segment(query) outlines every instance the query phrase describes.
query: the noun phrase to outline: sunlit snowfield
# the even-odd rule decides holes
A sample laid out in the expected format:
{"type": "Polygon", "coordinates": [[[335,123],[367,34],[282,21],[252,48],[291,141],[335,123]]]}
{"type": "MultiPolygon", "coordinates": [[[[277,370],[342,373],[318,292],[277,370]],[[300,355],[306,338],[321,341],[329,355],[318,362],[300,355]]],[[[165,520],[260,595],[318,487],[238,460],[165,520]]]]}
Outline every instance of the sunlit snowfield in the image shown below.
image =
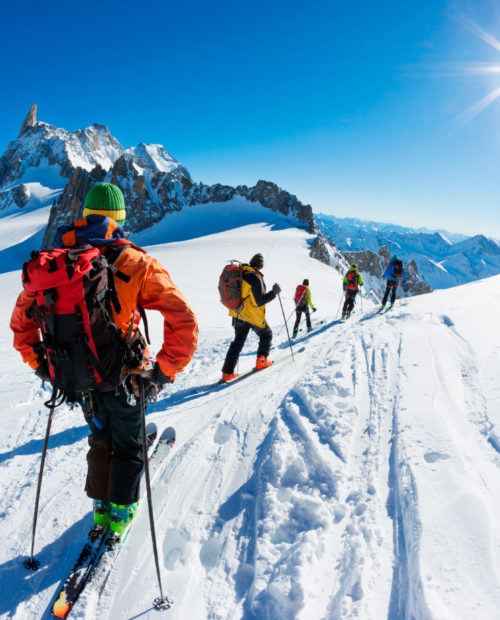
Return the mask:
{"type": "MultiPolygon", "coordinates": [[[[340,273],[308,257],[308,234],[273,216],[271,220],[179,242],[147,247],[161,261],[192,304],[200,323],[199,348],[190,366],[150,409],[147,417],[161,428],[173,425],[178,438],[163,477],[153,490],[164,590],[175,602],[165,619],[377,619],[382,618],[497,619],[500,613],[500,419],[500,276],[396,303],[395,309],[380,315],[367,299],[358,300],[355,314],[344,325],[337,321],[342,290],[340,273]],[[227,259],[249,260],[256,251],[264,254],[266,284],[280,283],[285,314],[292,314],[294,287],[307,277],[318,312],[311,317],[316,328],[308,338],[300,331],[294,358],[218,391],[198,395],[195,388],[217,381],[233,331],[217,292],[218,275],[227,259]]],[[[1,275],[3,324],[0,387],[2,396],[0,454],[0,618],[42,618],[57,589],[73,564],[92,521],[90,500],[83,494],[87,429],[80,411],[63,406],[56,410],[42,490],[36,548],[41,570],[29,574],[21,564],[29,553],[33,507],[47,412],[42,403],[48,394],[13,349],[8,322],[22,280],[19,271],[1,275]]],[[[151,603],[158,593],[146,512],[143,506],[97,611],[92,596],[85,596],[74,609],[75,618],[159,618],[151,603]]],[[[268,305],[268,320],[275,334],[271,358],[280,359],[289,348],[278,299],[268,305]]],[[[255,364],[256,338],[251,334],[239,362],[240,373],[255,364]]],[[[158,348],[162,332],[160,317],[149,312],[152,339],[158,348]]],[[[4,220],[0,241],[8,247],[9,225],[4,220]]]]}

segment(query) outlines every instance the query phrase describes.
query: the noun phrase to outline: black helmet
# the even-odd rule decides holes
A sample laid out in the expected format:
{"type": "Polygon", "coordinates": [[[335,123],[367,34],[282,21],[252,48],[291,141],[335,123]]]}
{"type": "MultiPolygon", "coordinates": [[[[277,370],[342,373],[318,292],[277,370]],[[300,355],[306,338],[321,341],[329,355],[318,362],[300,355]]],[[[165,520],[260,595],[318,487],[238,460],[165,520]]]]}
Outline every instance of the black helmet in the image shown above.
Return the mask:
{"type": "Polygon", "coordinates": [[[261,253],[257,253],[251,258],[250,263],[249,263],[251,267],[258,269],[262,269],[264,265],[264,258],[262,254],[261,253]]]}
{"type": "Polygon", "coordinates": [[[351,269],[356,269],[357,271],[358,267],[357,264],[353,263],[350,268],[351,269]]]}
{"type": "Polygon", "coordinates": [[[309,281],[308,279],[304,279],[303,281],[303,285],[308,286],[309,286],[309,281]]]}

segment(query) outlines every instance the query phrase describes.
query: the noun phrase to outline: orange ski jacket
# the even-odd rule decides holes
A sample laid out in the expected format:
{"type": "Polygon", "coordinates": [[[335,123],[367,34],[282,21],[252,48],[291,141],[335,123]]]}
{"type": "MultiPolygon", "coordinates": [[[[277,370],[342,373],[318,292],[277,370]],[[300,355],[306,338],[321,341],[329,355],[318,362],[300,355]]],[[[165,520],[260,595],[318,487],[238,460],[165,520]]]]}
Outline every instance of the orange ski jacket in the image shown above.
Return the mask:
{"type": "MultiPolygon", "coordinates": [[[[144,250],[125,240],[119,239],[113,245],[124,243],[128,245],[115,263],[116,269],[131,277],[127,283],[115,277],[115,286],[122,310],[117,314],[113,307],[113,316],[116,324],[121,330],[124,339],[127,335],[133,311],[135,330],[140,322],[140,314],[137,308],[138,301],[146,310],[157,310],[162,314],[164,321],[163,344],[156,357],[163,374],[170,377],[184,370],[194,354],[197,345],[198,327],[196,317],[187,300],[172,281],[169,274],[157,260],[147,254],[144,250]]],[[[24,361],[35,370],[39,364],[36,350],[40,339],[40,331],[36,319],[27,317],[26,312],[34,300],[35,295],[24,290],[19,295],[11,319],[10,326],[14,334],[14,346],[20,353],[24,361]]],[[[106,246],[100,250],[105,253],[106,246]]]]}

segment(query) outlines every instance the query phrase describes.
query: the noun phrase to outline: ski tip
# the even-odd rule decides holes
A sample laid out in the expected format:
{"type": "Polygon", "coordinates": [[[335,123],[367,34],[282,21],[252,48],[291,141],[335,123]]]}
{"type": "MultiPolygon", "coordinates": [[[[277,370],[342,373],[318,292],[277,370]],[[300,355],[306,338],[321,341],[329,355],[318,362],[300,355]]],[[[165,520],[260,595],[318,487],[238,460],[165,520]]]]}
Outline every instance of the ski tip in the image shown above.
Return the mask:
{"type": "Polygon", "coordinates": [[[70,605],[66,599],[66,593],[62,592],[58,600],[54,604],[52,610],[52,615],[59,618],[66,618],[70,610],[70,605]]]}
{"type": "Polygon", "coordinates": [[[172,427],[168,427],[166,428],[165,428],[161,435],[160,440],[161,441],[170,442],[174,442],[176,439],[176,432],[174,428],[172,427]]]}
{"type": "Polygon", "coordinates": [[[146,436],[152,435],[156,433],[157,431],[157,427],[156,423],[152,422],[148,422],[146,426],[146,436]]]}

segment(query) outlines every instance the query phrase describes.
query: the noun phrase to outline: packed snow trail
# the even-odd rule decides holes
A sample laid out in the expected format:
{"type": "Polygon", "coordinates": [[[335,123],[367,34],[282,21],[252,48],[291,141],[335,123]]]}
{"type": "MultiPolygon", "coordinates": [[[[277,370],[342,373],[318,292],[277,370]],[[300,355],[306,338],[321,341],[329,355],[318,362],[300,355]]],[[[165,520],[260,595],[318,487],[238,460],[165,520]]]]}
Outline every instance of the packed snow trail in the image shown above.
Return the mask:
{"type": "MultiPolygon", "coordinates": [[[[500,387],[500,334],[496,322],[500,312],[500,277],[400,302],[390,312],[379,314],[368,308],[341,325],[333,315],[341,296],[340,275],[303,254],[297,259],[297,231],[259,231],[253,241],[248,230],[218,236],[209,261],[204,240],[166,245],[156,253],[194,304],[201,323],[200,345],[192,364],[149,410],[148,421],[177,429],[177,443],[158,488],[155,510],[165,593],[174,599],[169,619],[259,619],[416,618],[494,620],[500,608],[500,387]],[[231,336],[229,321],[217,302],[213,275],[238,242],[269,256],[269,282],[276,280],[287,290],[295,289],[297,273],[309,277],[317,311],[311,320],[326,323],[296,343],[306,350],[291,360],[265,370],[225,389],[192,397],[197,388],[217,379],[231,336]],[[196,285],[185,259],[186,251],[200,258],[196,285]],[[274,274],[289,274],[288,283],[274,274]]],[[[43,484],[35,552],[43,567],[37,573],[27,573],[21,563],[28,553],[37,473],[47,414],[42,405],[43,393],[37,381],[10,349],[11,335],[6,329],[0,335],[5,354],[0,381],[4,402],[0,458],[1,510],[0,618],[40,618],[73,563],[91,522],[90,502],[83,493],[87,429],[80,411],[62,407],[56,411],[43,484]]],[[[142,511],[101,600],[101,618],[157,618],[150,604],[158,594],[146,513],[142,511]]],[[[10,300],[3,319],[6,325],[19,285],[19,274],[1,275],[5,298],[10,300]]],[[[256,340],[251,335],[239,361],[241,372],[254,365],[256,340]]],[[[281,326],[280,309],[269,305],[269,319],[276,334],[281,326]]],[[[151,317],[152,342],[159,342],[162,326],[151,317]]],[[[279,358],[287,345],[283,332],[272,355],[279,358]]],[[[85,618],[88,610],[81,607],[74,617],[85,618]]]]}

